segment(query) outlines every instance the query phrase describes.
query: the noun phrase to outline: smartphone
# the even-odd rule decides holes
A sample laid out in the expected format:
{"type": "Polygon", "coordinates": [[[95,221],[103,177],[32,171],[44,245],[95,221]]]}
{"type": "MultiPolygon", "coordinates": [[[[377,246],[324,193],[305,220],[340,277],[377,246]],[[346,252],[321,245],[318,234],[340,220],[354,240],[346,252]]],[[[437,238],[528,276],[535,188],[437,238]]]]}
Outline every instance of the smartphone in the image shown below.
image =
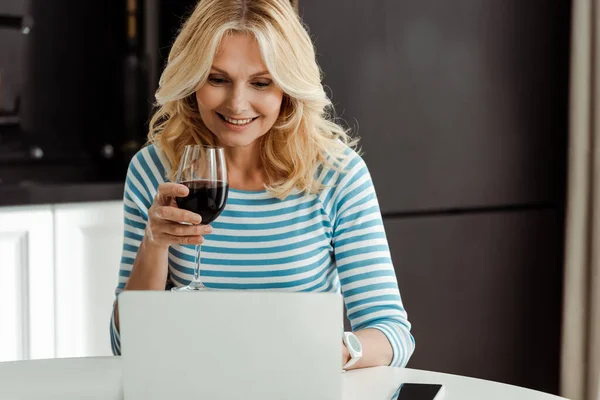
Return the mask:
{"type": "Polygon", "coordinates": [[[404,383],[397,390],[391,400],[441,400],[444,396],[444,386],[439,384],[428,384],[408,383],[404,383]]]}

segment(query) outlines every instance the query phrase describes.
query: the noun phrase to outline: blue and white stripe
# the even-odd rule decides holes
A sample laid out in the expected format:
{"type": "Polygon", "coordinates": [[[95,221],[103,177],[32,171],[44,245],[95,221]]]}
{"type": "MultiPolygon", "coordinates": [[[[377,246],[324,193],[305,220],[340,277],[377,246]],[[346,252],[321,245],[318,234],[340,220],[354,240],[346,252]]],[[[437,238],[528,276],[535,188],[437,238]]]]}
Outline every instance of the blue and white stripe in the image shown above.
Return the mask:
{"type": "MultiPolygon", "coordinates": [[[[310,195],[295,193],[282,200],[271,197],[266,191],[252,192],[231,189],[225,210],[212,224],[214,232],[205,236],[201,256],[201,278],[206,287],[222,289],[258,289],[265,290],[342,292],[353,331],[369,328],[376,328],[386,335],[394,351],[392,366],[405,366],[414,350],[414,341],[400,295],[377,199],[368,169],[360,156],[348,148],[348,157],[341,171],[319,168],[318,179],[327,187],[317,194],[310,195]]],[[[139,151],[131,161],[127,174],[124,197],[125,225],[123,250],[116,296],[122,291],[130,274],[148,219],[147,213],[160,183],[167,181],[164,161],[153,144],[139,151]]],[[[178,286],[186,285],[192,277],[195,254],[194,245],[174,245],[169,248],[169,283],[178,286]]],[[[120,354],[119,334],[111,317],[111,341],[114,354],[120,354]]]]}

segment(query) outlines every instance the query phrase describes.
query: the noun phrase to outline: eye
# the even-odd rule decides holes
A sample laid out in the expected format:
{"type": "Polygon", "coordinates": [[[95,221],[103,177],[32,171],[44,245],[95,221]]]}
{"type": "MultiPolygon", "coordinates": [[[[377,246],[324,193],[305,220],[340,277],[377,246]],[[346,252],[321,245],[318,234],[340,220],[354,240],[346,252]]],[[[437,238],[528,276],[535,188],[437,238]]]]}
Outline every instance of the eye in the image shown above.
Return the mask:
{"type": "Polygon", "coordinates": [[[224,79],[215,77],[209,77],[208,81],[212,84],[218,86],[224,84],[228,82],[224,79]]]}
{"type": "Polygon", "coordinates": [[[252,83],[253,86],[259,89],[264,89],[270,86],[271,85],[271,81],[260,81],[252,83]]]}

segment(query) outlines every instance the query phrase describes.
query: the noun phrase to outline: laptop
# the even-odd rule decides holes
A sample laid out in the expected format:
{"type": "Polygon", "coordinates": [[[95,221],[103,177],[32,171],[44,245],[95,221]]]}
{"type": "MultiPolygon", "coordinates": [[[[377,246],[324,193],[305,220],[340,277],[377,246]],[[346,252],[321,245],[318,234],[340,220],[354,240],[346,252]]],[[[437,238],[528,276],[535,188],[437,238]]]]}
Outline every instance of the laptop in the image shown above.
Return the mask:
{"type": "Polygon", "coordinates": [[[119,295],[119,306],[124,396],[128,400],[180,399],[315,400],[341,400],[343,309],[342,296],[336,293],[297,293],[293,292],[209,290],[195,293],[180,293],[165,291],[126,291],[119,295]]]}

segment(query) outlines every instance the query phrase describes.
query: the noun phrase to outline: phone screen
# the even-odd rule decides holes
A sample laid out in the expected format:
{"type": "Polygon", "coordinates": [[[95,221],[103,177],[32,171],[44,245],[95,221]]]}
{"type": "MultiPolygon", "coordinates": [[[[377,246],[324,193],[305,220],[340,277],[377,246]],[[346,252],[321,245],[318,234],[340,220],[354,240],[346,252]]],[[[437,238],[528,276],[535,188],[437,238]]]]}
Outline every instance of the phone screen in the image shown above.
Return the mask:
{"type": "Polygon", "coordinates": [[[443,386],[438,384],[427,384],[405,383],[400,386],[392,398],[392,400],[441,400],[443,397],[443,386]]]}

